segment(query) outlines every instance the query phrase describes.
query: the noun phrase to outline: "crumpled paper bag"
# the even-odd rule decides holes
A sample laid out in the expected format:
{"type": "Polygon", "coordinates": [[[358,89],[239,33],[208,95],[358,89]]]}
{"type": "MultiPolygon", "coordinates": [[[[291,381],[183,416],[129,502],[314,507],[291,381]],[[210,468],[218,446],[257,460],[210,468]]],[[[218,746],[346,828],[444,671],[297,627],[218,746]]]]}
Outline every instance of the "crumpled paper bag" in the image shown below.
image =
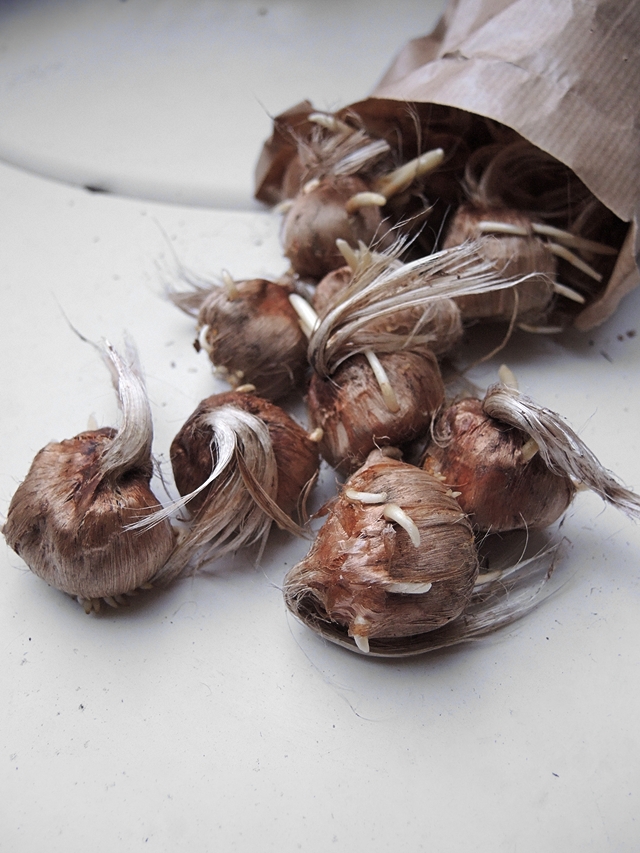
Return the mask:
{"type": "MultiPolygon", "coordinates": [[[[474,132],[474,117],[481,116],[502,123],[570,168],[608,209],[630,226],[612,274],[597,298],[574,318],[574,325],[584,331],[602,322],[613,313],[622,297],[640,283],[640,108],[640,4],[629,0],[452,0],[433,33],[409,42],[398,54],[369,97],[337,113],[358,112],[369,130],[385,135],[385,127],[401,127],[406,140],[415,130],[406,103],[414,105],[421,120],[436,121],[459,114],[461,127],[471,140],[474,132]]],[[[313,106],[305,101],[275,118],[273,136],[266,142],[256,168],[256,198],[271,204],[282,199],[281,182],[287,165],[296,152],[290,131],[303,136],[309,132],[307,117],[313,106]]]]}

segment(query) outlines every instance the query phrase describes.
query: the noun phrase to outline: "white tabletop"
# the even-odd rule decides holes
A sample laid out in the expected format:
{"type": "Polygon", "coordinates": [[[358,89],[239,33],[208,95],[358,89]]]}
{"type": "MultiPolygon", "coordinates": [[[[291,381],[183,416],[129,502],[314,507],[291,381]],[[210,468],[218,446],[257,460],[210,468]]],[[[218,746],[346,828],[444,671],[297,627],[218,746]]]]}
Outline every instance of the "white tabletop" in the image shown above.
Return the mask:
{"type": "MultiPolygon", "coordinates": [[[[282,604],[280,586],[286,570],[306,552],[308,544],[274,533],[260,566],[243,555],[125,610],[87,617],[74,600],[47,586],[4,544],[0,548],[3,732],[1,851],[590,851],[638,850],[637,801],[640,794],[640,528],[593,495],[579,494],[563,527],[567,553],[557,571],[557,593],[517,624],[477,643],[402,661],[371,660],[326,643],[293,621],[282,604]]],[[[193,324],[162,297],[162,280],[179,262],[201,275],[217,275],[225,267],[235,276],[275,275],[285,268],[278,244],[278,217],[250,205],[251,171],[262,139],[270,132],[259,105],[246,121],[252,144],[223,143],[215,130],[215,152],[231,152],[232,167],[207,158],[201,133],[214,137],[212,105],[206,105],[206,121],[188,93],[182,106],[177,93],[197,68],[214,91],[219,74],[203,33],[210,24],[213,9],[222,15],[232,4],[185,3],[184,29],[177,25],[181,3],[113,3],[103,25],[129,15],[130,39],[120,49],[135,55],[140,79],[127,90],[124,69],[109,51],[97,52],[94,75],[84,75],[88,46],[63,62],[60,44],[84,22],[88,39],[105,32],[88,12],[92,3],[6,4],[0,57],[1,146],[5,157],[20,166],[0,164],[2,442],[0,443],[0,513],[4,513],[34,454],[50,440],[68,438],[83,430],[92,413],[101,426],[117,424],[118,410],[106,369],[68,323],[92,340],[108,337],[118,347],[128,331],[137,343],[147,377],[156,428],[154,450],[168,473],[168,443],[201,398],[224,387],[213,380],[206,357],[192,350],[193,324]],[[121,126],[132,133],[131,148],[122,145],[114,114],[121,98],[129,110],[141,90],[141,114],[153,118],[153,134],[145,136],[143,123],[121,126]],[[107,123],[73,100],[105,81],[107,123]],[[101,179],[95,165],[104,155],[104,179],[123,195],[94,194],[72,185],[101,179]],[[74,96],[45,112],[47,80],[74,96]],[[199,19],[210,22],[194,34],[195,58],[192,64],[185,31],[199,19]],[[31,87],[33,112],[13,92],[31,87]],[[171,93],[172,110],[145,101],[171,93]],[[59,13],[60,29],[38,25],[59,13]],[[194,206],[217,198],[215,210],[194,206]]],[[[481,386],[495,380],[497,366],[504,360],[518,376],[522,389],[548,407],[561,412],[601,460],[630,486],[640,490],[640,292],[632,293],[615,316],[597,331],[551,337],[515,335],[500,357],[473,370],[481,386]]],[[[364,3],[233,4],[243,15],[277,19],[289,57],[306,64],[292,79],[274,71],[263,91],[254,68],[251,87],[238,87],[238,99],[265,105],[272,113],[307,95],[324,106],[363,96],[408,34],[417,35],[418,4],[407,3],[415,30],[386,36],[388,15],[364,17],[364,3]],[[346,32],[370,33],[378,48],[365,73],[356,60],[363,43],[355,41],[354,78],[341,90],[349,39],[315,53],[322,36],[343,20],[346,32]],[[284,38],[287,14],[299,21],[297,38],[284,38]]],[[[332,493],[334,475],[325,470],[319,496],[332,493]]],[[[422,31],[428,32],[438,9],[431,10],[422,31]]]]}

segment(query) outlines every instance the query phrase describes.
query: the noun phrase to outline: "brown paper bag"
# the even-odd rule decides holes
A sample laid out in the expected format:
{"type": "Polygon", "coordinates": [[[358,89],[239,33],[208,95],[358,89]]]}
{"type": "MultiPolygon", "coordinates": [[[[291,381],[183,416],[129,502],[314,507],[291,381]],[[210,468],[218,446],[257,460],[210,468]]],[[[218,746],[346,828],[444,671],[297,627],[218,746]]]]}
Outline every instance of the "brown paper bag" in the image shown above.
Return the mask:
{"type": "MultiPolygon", "coordinates": [[[[415,117],[406,106],[413,105],[423,127],[456,123],[472,148],[479,116],[501,123],[566,165],[609,210],[630,226],[613,272],[595,300],[576,316],[573,324],[580,329],[592,328],[612,314],[622,297],[640,283],[639,262],[640,174],[640,3],[622,0],[452,0],[432,34],[409,42],[400,52],[369,97],[340,111],[339,116],[355,111],[373,134],[403,133],[404,143],[416,134],[415,117]]],[[[274,119],[274,135],[266,142],[256,169],[256,198],[271,204],[282,198],[282,178],[295,150],[291,133],[304,136],[311,130],[307,118],[312,105],[305,101],[274,119]]]]}

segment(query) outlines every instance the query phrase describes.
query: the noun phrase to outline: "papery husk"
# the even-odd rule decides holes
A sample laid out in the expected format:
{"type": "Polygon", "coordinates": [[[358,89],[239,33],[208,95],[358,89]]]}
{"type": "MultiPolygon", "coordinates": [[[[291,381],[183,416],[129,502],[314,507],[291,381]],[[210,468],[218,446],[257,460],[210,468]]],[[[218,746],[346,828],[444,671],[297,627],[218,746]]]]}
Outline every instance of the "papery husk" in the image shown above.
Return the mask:
{"type": "MultiPolygon", "coordinates": [[[[338,112],[338,117],[354,112],[369,135],[401,139],[409,157],[435,130],[457,134],[471,152],[495,141],[510,143],[523,138],[568,167],[619,221],[630,224],[614,269],[581,311],[566,320],[586,331],[612,315],[623,296],[640,283],[637,265],[640,173],[640,129],[638,124],[637,93],[640,83],[640,5],[622,0],[602,0],[577,4],[567,0],[541,5],[531,0],[452,0],[432,34],[410,41],[398,55],[370,97],[338,112]],[[420,134],[415,133],[417,115],[420,134]]],[[[311,105],[305,101],[275,119],[273,137],[266,143],[256,169],[256,197],[270,204],[280,196],[283,170],[295,153],[284,127],[291,123],[303,135],[311,105]]],[[[447,204],[457,206],[462,200],[462,170],[452,171],[447,189],[440,189],[447,204]]]]}
{"type": "Polygon", "coordinates": [[[344,362],[327,378],[316,373],[312,375],[307,400],[310,424],[323,432],[318,446],[324,459],[342,474],[348,474],[362,465],[370,452],[377,446],[401,445],[412,441],[428,430],[434,413],[444,401],[444,386],[436,358],[427,350],[419,353],[407,350],[401,352],[381,353],[378,357],[386,373],[398,405],[397,410],[391,411],[365,355],[358,354],[344,362]]]}
{"type": "MultiPolygon", "coordinates": [[[[437,356],[451,352],[460,341],[464,332],[460,310],[453,299],[444,297],[439,300],[375,317],[365,324],[360,331],[356,330],[350,336],[350,347],[387,347],[390,340],[395,341],[396,348],[420,345],[427,347],[437,356]]],[[[332,271],[318,283],[313,296],[312,303],[321,320],[347,297],[355,273],[348,266],[332,271]]]]}
{"type": "MultiPolygon", "coordinates": [[[[317,444],[310,439],[305,431],[281,408],[253,393],[243,392],[226,392],[204,399],[185,423],[172,442],[170,453],[177,487],[181,495],[189,494],[199,487],[204,480],[203,471],[210,469],[213,460],[211,449],[211,428],[202,425],[208,413],[224,406],[232,406],[261,420],[268,430],[278,473],[275,501],[285,513],[292,516],[298,505],[302,488],[317,474],[318,462],[317,444]]],[[[192,512],[197,512],[207,499],[207,491],[194,496],[189,505],[192,512]]]]}
{"type": "Polygon", "coordinates": [[[335,269],[322,278],[314,289],[311,302],[314,309],[320,317],[324,316],[336,300],[345,290],[352,280],[353,276],[353,271],[350,266],[346,265],[335,269]]]}
{"type": "Polygon", "coordinates": [[[455,301],[460,310],[462,320],[467,322],[480,319],[509,322],[515,319],[520,322],[536,323],[546,318],[554,297],[554,285],[557,269],[555,257],[540,239],[533,234],[528,237],[505,235],[481,235],[477,226],[481,220],[505,221],[510,224],[522,227],[529,225],[527,217],[515,211],[505,214],[503,210],[476,209],[463,205],[451,220],[443,248],[451,248],[472,239],[479,240],[477,247],[478,254],[493,266],[499,275],[529,277],[515,288],[487,293],[457,297],[455,301]]]}
{"type": "Polygon", "coordinates": [[[197,317],[197,335],[195,347],[206,351],[219,377],[227,381],[234,387],[245,384],[252,384],[259,395],[274,401],[304,387],[307,368],[306,341],[288,297],[292,290],[288,283],[259,279],[252,279],[221,284],[202,284],[192,280],[190,291],[174,291],[169,294],[172,301],[185,312],[197,317]]]}
{"type": "Polygon", "coordinates": [[[453,490],[460,505],[477,529],[494,533],[522,529],[528,530],[546,528],[560,518],[574,497],[576,489],[569,476],[552,471],[538,452],[531,459],[524,452],[531,435],[485,413],[482,401],[476,398],[466,398],[449,406],[440,413],[432,430],[433,439],[427,449],[423,467],[453,490]]]}
{"type": "Polygon", "coordinates": [[[367,184],[358,177],[346,175],[328,178],[308,192],[303,191],[298,194],[283,220],[281,234],[284,254],[289,260],[295,272],[302,277],[317,280],[344,263],[343,257],[336,246],[336,240],[341,239],[356,247],[361,240],[367,245],[375,243],[382,247],[392,242],[389,225],[378,206],[364,206],[352,213],[347,212],[345,205],[352,196],[369,190],[367,184]]]}
{"type": "Polygon", "coordinates": [[[440,482],[423,471],[375,450],[363,466],[349,478],[306,558],[290,570],[284,581],[285,602],[295,615],[312,628],[323,633],[328,625],[352,648],[357,648],[347,640],[355,634],[366,640],[370,651],[375,653],[378,639],[402,640],[439,628],[459,615],[470,599],[478,572],[478,558],[472,529],[460,507],[440,482]],[[399,505],[419,530],[420,544],[416,547],[406,530],[384,517],[387,504],[399,505]],[[351,491],[378,494],[383,499],[378,503],[364,503],[350,496],[351,491]],[[414,584],[417,591],[431,585],[427,592],[396,592],[397,584],[414,584]]]}
{"type": "Polygon", "coordinates": [[[496,533],[519,529],[532,530],[546,528],[560,518],[574,498],[578,487],[593,490],[605,501],[634,519],[640,518],[640,497],[625,486],[601,464],[589,448],[558,414],[539,405],[516,389],[501,383],[489,388],[484,399],[465,398],[444,409],[431,430],[432,439],[426,450],[423,467],[453,489],[458,501],[477,529],[496,533]]]}
{"type": "Polygon", "coordinates": [[[319,464],[318,448],[302,428],[281,408],[255,395],[244,392],[227,392],[204,399],[171,442],[171,459],[176,485],[182,497],[163,512],[164,517],[186,507],[191,516],[171,557],[153,580],[166,583],[189,571],[193,571],[224,556],[256,543],[263,548],[273,522],[294,535],[306,536],[306,532],[291,517],[300,506],[306,490],[316,478],[319,464]]]}
{"type": "Polygon", "coordinates": [[[289,164],[283,182],[285,187],[284,198],[294,198],[309,181],[321,181],[328,178],[351,176],[358,174],[364,182],[371,178],[381,169],[389,169],[393,164],[391,157],[391,147],[383,140],[375,140],[361,128],[357,127],[358,120],[356,115],[346,117],[352,123],[339,130],[325,129],[313,121],[310,125],[308,135],[299,135],[292,131],[291,141],[296,150],[296,155],[289,164]]]}
{"type": "Polygon", "coordinates": [[[36,455],[29,472],[12,498],[3,532],[8,543],[25,561],[33,572],[55,587],[79,599],[87,611],[98,610],[102,599],[115,606],[120,597],[146,585],[165,562],[174,545],[174,535],[167,520],[150,531],[129,530],[130,525],[154,514],[162,507],[150,488],[153,466],[151,456],[152,429],[151,412],[138,365],[126,361],[106,342],[102,353],[112,373],[122,411],[122,423],[118,429],[107,428],[85,431],[68,440],[50,443],[36,455]]]}
{"type": "MultiPolygon", "coordinates": [[[[370,642],[367,657],[397,658],[410,657],[478,640],[510,625],[544,603],[559,588],[550,581],[562,555],[562,544],[556,532],[543,531],[535,533],[504,534],[498,537],[485,537],[478,542],[481,571],[468,602],[459,615],[441,627],[421,634],[395,638],[379,637],[370,642]],[[484,568],[488,557],[490,566],[484,568]]],[[[355,641],[340,624],[319,618],[313,599],[306,600],[301,595],[298,601],[293,601],[290,609],[301,622],[323,638],[352,651],[358,651],[355,641]]]]}
{"type": "Polygon", "coordinates": [[[328,376],[347,358],[371,348],[378,354],[383,352],[416,351],[445,352],[458,342],[461,329],[459,310],[453,300],[465,296],[514,288],[532,276],[508,277],[497,271],[495,265],[480,254],[478,242],[468,241],[460,245],[399,265],[393,249],[386,253],[375,253],[372,262],[357,269],[350,283],[339,294],[314,329],[309,342],[309,360],[314,370],[322,376],[328,376]]]}
{"type": "Polygon", "coordinates": [[[570,478],[575,483],[596,493],[605,501],[635,520],[640,519],[640,496],[622,484],[616,476],[605,468],[572,428],[565,423],[559,414],[540,405],[516,389],[501,383],[489,388],[483,401],[483,409],[492,418],[519,429],[535,441],[538,452],[549,469],[561,477],[570,478]]]}

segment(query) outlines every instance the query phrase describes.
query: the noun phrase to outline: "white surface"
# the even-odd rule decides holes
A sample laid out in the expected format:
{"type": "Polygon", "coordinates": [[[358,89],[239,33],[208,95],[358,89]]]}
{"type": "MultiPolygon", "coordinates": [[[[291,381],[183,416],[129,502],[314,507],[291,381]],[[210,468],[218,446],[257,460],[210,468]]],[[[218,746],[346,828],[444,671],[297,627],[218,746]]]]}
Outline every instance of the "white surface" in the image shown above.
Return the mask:
{"type": "Polygon", "coordinates": [[[398,0],[391,13],[382,0],[143,0],[92,2],[85,0],[15,0],[0,5],[0,159],[78,184],[99,186],[124,195],[219,207],[252,207],[252,174],[258,151],[271,130],[270,117],[308,97],[320,109],[334,109],[366,96],[405,40],[431,31],[445,0],[398,0]]]}
{"type": "MultiPolygon", "coordinates": [[[[75,602],[35,578],[3,543],[0,547],[0,635],[3,720],[1,850],[58,853],[129,851],[430,851],[631,853],[639,847],[640,748],[638,741],[640,638],[640,528],[589,495],[578,496],[563,530],[572,544],[558,574],[565,583],[553,598],[513,627],[479,643],[401,662],[366,659],[320,641],[287,618],[278,587],[286,570],[307,548],[276,533],[259,568],[240,554],[233,564],[148,597],[135,608],[88,618],[75,602]]],[[[119,346],[125,327],[138,343],[154,409],[157,455],[166,460],[170,440],[200,399],[216,389],[205,356],[192,350],[193,324],[161,297],[161,276],[176,258],[200,274],[217,274],[224,266],[237,277],[281,271],[276,220],[268,213],[211,211],[95,195],[3,165],[0,169],[2,308],[0,315],[0,367],[3,397],[0,454],[0,513],[4,511],[39,447],[83,430],[92,412],[102,426],[116,422],[118,412],[107,373],[92,349],[72,334],[62,312],[88,338],[108,337],[119,346]]],[[[515,337],[500,358],[472,373],[482,385],[492,381],[501,359],[517,372],[522,388],[548,407],[561,411],[606,465],[640,489],[639,419],[640,333],[640,293],[635,292],[613,319],[595,333],[547,338],[515,337]]]]}

